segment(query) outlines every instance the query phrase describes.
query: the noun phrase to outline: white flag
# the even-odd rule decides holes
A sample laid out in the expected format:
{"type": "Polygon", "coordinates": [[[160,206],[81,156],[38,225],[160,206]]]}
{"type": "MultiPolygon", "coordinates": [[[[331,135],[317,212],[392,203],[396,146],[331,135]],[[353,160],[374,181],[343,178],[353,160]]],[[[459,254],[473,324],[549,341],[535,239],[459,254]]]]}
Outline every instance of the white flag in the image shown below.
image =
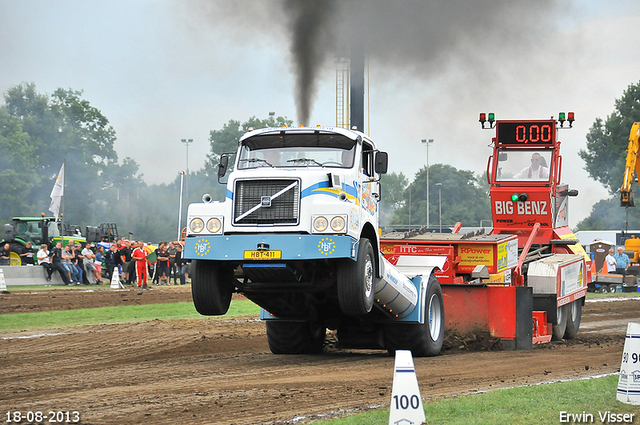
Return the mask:
{"type": "Polygon", "coordinates": [[[61,200],[64,195],[64,162],[57,177],[50,195],[51,199],[49,210],[54,213],[56,219],[58,219],[60,208],[61,200]]]}

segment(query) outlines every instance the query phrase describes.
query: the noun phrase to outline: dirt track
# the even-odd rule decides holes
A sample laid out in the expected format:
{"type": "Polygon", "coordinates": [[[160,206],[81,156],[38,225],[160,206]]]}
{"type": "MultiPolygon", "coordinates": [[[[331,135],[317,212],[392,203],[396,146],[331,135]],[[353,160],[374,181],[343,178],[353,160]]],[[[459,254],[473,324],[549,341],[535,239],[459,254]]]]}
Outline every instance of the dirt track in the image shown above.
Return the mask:
{"type": "MultiPolygon", "coordinates": [[[[148,424],[252,424],[288,422],[296,418],[369,408],[389,404],[394,360],[382,351],[347,351],[328,348],[322,356],[276,356],[269,353],[263,324],[254,318],[169,321],[157,320],[138,324],[106,325],[53,330],[41,336],[31,332],[0,335],[0,362],[3,372],[0,382],[0,404],[3,415],[8,410],[79,411],[83,424],[143,423],[148,424]]],[[[414,359],[423,397],[427,399],[529,383],[615,372],[619,369],[627,321],[640,321],[640,299],[613,302],[588,302],[583,312],[583,324],[577,340],[542,345],[529,352],[465,352],[454,349],[438,357],[414,359]]],[[[107,290],[96,292],[62,291],[35,294],[15,293],[0,295],[0,309],[2,313],[140,303],[190,300],[189,286],[156,289],[139,295],[134,291],[115,292],[107,290]]]]}

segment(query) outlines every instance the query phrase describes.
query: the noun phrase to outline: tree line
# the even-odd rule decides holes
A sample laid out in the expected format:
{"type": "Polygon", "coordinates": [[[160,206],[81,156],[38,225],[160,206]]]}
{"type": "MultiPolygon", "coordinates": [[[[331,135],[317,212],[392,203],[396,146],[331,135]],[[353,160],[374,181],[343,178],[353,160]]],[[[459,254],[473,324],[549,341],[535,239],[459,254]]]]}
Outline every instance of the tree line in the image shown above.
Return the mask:
{"type": "MultiPolygon", "coordinates": [[[[63,161],[67,163],[65,198],[65,222],[83,227],[104,222],[116,222],[121,234],[149,241],[172,240],[178,237],[179,172],[171,183],[147,185],[134,158],[126,157],[120,159],[114,148],[116,133],[105,116],[76,90],[59,88],[50,95],[39,93],[33,83],[24,83],[11,87],[4,95],[5,104],[0,106],[0,221],[5,224],[14,216],[38,216],[42,212],[48,213],[51,187],[63,161]]],[[[627,212],[619,206],[617,195],[623,176],[629,132],[632,123],[640,120],[640,83],[630,86],[615,103],[615,111],[605,119],[596,119],[586,137],[585,147],[579,153],[590,176],[610,190],[611,198],[598,201],[588,218],[578,224],[579,230],[623,228],[627,212]]],[[[460,221],[466,226],[488,226],[491,215],[486,176],[442,164],[434,164],[429,167],[429,216],[432,229],[440,222],[440,206],[442,211],[442,225],[448,226],[460,221]]],[[[252,128],[289,126],[293,122],[285,117],[258,118],[254,116],[243,122],[231,119],[220,129],[210,131],[210,151],[202,169],[190,172],[187,178],[192,189],[184,202],[182,225],[186,225],[186,204],[200,201],[202,193],[210,193],[214,200],[223,200],[227,190],[217,182],[217,163],[222,153],[235,151],[240,137],[252,128]]],[[[410,179],[401,172],[382,176],[381,222],[384,226],[413,227],[426,225],[426,166],[410,179]]],[[[628,210],[629,228],[638,228],[640,224],[638,208],[628,210]]]]}

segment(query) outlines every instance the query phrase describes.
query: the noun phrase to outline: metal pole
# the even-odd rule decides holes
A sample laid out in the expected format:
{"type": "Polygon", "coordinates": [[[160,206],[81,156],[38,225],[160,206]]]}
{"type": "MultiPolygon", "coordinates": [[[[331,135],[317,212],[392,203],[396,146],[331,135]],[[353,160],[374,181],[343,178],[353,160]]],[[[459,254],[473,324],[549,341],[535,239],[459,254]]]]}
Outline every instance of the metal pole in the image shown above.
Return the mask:
{"type": "Polygon", "coordinates": [[[429,143],[427,143],[426,146],[427,151],[426,174],[427,185],[426,189],[427,189],[426,193],[426,197],[427,219],[427,228],[428,230],[430,226],[430,222],[429,215],[430,213],[429,208],[430,210],[429,201],[429,149],[429,143]]]}
{"type": "Polygon", "coordinates": [[[436,187],[438,187],[439,197],[439,232],[442,233],[442,224],[441,205],[441,190],[442,184],[440,183],[436,183],[436,187]]]}
{"type": "MultiPolygon", "coordinates": [[[[66,180],[67,176],[66,161],[66,157],[63,161],[64,174],[63,179],[63,189],[62,194],[63,192],[62,201],[62,214],[60,215],[61,219],[60,229],[59,229],[61,237],[61,242],[63,249],[64,247],[64,220],[65,202],[65,198],[66,180]]],[[[45,241],[46,244],[49,241],[45,241]]]]}
{"type": "Polygon", "coordinates": [[[428,229],[430,225],[429,214],[429,144],[433,143],[435,139],[422,139],[422,143],[426,145],[427,151],[426,175],[427,185],[426,197],[427,213],[427,229],[428,229]]]}
{"type": "Polygon", "coordinates": [[[191,141],[191,139],[189,139],[189,141],[186,145],[186,170],[187,176],[186,193],[188,197],[188,183],[189,169],[188,162],[189,164],[188,157],[188,148],[189,144],[191,141]]]}
{"type": "Polygon", "coordinates": [[[189,173],[188,148],[189,144],[193,142],[193,139],[181,139],[181,142],[185,144],[186,146],[186,172],[187,178],[186,183],[185,194],[187,198],[189,194],[188,189],[189,177],[189,173]]]}
{"type": "Polygon", "coordinates": [[[184,171],[181,171],[180,174],[181,178],[180,179],[180,194],[179,207],[178,228],[178,240],[181,240],[181,231],[182,227],[181,222],[182,215],[183,195],[183,191],[184,171]]]}
{"type": "Polygon", "coordinates": [[[411,210],[412,206],[411,187],[409,186],[409,222],[409,230],[411,230],[411,210]]]}

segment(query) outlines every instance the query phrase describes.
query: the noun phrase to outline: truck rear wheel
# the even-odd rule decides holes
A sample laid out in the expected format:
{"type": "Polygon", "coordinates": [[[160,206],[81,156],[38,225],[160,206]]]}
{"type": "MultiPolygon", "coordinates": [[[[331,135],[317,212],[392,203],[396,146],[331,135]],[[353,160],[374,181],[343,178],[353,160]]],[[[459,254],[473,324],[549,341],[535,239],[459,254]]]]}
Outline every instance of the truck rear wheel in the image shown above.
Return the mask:
{"type": "Polygon", "coordinates": [[[314,321],[295,322],[275,321],[267,320],[266,323],[266,329],[268,344],[270,349],[273,354],[322,354],[326,332],[325,324],[314,321]]]}
{"type": "Polygon", "coordinates": [[[574,339],[578,332],[580,325],[581,320],[582,304],[582,299],[577,299],[579,300],[575,300],[567,306],[567,324],[564,336],[565,339],[574,339]]]}
{"type": "Polygon", "coordinates": [[[556,324],[553,325],[552,330],[552,339],[557,341],[562,340],[566,331],[567,325],[567,319],[569,312],[566,305],[558,307],[557,308],[556,324]]]}
{"type": "Polygon", "coordinates": [[[365,315],[370,312],[373,306],[374,298],[375,264],[373,247],[368,239],[361,239],[358,250],[357,261],[346,260],[339,266],[337,280],[337,286],[338,298],[341,310],[345,314],[352,316],[358,316],[365,315]]]}
{"type": "Polygon", "coordinates": [[[192,260],[191,265],[191,274],[192,296],[196,310],[202,315],[224,315],[228,310],[230,305],[233,289],[231,283],[233,277],[233,273],[230,268],[221,266],[218,262],[203,260],[192,260]]]}
{"type": "Polygon", "coordinates": [[[435,356],[439,354],[443,345],[445,321],[444,305],[442,291],[440,284],[435,276],[431,275],[429,279],[425,303],[426,313],[425,324],[389,323],[384,326],[384,343],[385,347],[392,356],[396,350],[410,350],[415,357],[420,357],[435,356]]]}

